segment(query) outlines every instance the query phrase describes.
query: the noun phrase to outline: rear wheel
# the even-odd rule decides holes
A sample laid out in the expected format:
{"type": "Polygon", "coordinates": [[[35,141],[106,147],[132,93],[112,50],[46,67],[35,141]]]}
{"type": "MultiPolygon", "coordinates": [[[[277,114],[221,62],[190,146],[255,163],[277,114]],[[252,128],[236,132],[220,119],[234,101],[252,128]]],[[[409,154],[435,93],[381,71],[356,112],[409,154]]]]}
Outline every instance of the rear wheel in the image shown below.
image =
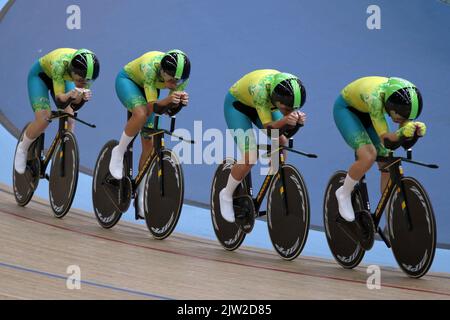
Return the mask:
{"type": "MultiPolygon", "coordinates": [[[[214,231],[218,240],[225,249],[231,251],[236,250],[241,245],[245,238],[245,233],[237,223],[229,223],[223,218],[220,212],[219,192],[226,186],[232,167],[236,161],[230,158],[226,158],[218,167],[215,173],[212,184],[210,201],[211,205],[211,215],[214,231]]],[[[245,183],[245,178],[244,181],[238,186],[233,195],[233,197],[248,195],[245,183]]]]}
{"type": "MultiPolygon", "coordinates": [[[[330,249],[336,261],[343,267],[349,269],[356,267],[360,263],[364,256],[365,252],[359,244],[355,243],[338,225],[336,221],[339,214],[338,203],[335,194],[336,190],[342,186],[344,182],[347,173],[344,171],[338,171],[333,175],[329,181],[325,192],[324,201],[324,224],[327,241],[330,249]]],[[[359,192],[356,188],[352,195],[352,201],[355,212],[364,210],[362,198],[359,192]]]]}
{"type": "MultiPolygon", "coordinates": [[[[13,186],[14,194],[16,201],[19,206],[26,206],[32,198],[33,195],[38,186],[40,178],[40,172],[41,168],[40,157],[41,149],[43,145],[43,136],[41,136],[33,142],[30,147],[28,151],[27,160],[26,171],[22,174],[17,173],[13,166],[13,186]]],[[[28,126],[28,123],[23,130],[17,143],[15,153],[17,152],[17,147],[21,140],[22,141],[24,132],[28,126]]]]}
{"type": "MultiPolygon", "coordinates": [[[[111,140],[104,145],[98,157],[94,171],[93,178],[93,186],[92,193],[94,212],[99,223],[104,228],[112,228],[120,219],[122,215],[129,207],[131,200],[132,187],[130,179],[125,175],[122,180],[117,180],[112,177],[109,170],[109,166],[112,150],[119,142],[115,140],[111,140]]],[[[128,172],[124,161],[125,172],[128,172]]]]}

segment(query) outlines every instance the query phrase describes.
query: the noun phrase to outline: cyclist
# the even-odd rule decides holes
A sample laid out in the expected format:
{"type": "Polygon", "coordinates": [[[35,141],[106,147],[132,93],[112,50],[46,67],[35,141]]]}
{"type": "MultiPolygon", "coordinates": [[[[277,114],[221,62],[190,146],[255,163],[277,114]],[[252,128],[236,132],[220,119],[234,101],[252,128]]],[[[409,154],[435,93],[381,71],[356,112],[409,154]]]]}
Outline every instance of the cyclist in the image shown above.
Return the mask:
{"type": "MultiPolygon", "coordinates": [[[[351,201],[351,194],[356,184],[371,167],[376,160],[377,155],[386,156],[391,148],[395,148],[401,143],[400,138],[413,138],[416,132],[418,136],[424,136],[426,132],[425,123],[413,121],[421,114],[423,102],[419,89],[413,84],[405,79],[393,77],[388,78],[384,77],[373,76],[360,78],[346,86],[341,92],[334,105],[334,118],[336,125],[346,142],[356,153],[357,159],[349,169],[343,185],[336,192],[341,220],[345,224],[350,227],[354,226],[355,216],[351,201]],[[399,129],[391,133],[384,113],[387,113],[394,122],[399,124],[399,129]]],[[[383,191],[389,180],[389,173],[381,172],[381,190],[383,191]]],[[[381,167],[383,163],[377,163],[381,167]]]]}
{"type": "MultiPolygon", "coordinates": [[[[226,96],[224,104],[224,113],[228,128],[234,131],[234,139],[240,150],[243,160],[233,166],[226,186],[219,194],[221,214],[226,221],[231,222],[235,221],[232,196],[236,188],[250,171],[257,158],[257,149],[254,134],[252,130],[252,122],[260,129],[279,129],[289,125],[291,128],[290,137],[298,130],[299,124],[304,124],[306,120],[306,115],[298,110],[305,104],[306,94],[305,88],[299,78],[291,74],[269,69],[263,69],[248,73],[233,85],[226,96]]],[[[287,145],[288,140],[286,136],[280,135],[279,141],[281,145],[287,145]]]]}
{"type": "MultiPolygon", "coordinates": [[[[125,66],[116,77],[116,92],[121,102],[132,114],[125,127],[120,139],[119,145],[113,148],[109,169],[112,176],[116,179],[123,179],[123,158],[128,145],[143,127],[153,128],[154,113],[160,114],[167,113],[173,115],[180,111],[181,107],[187,105],[189,101],[189,95],[184,90],[188,82],[191,66],[190,62],[186,54],[179,50],[172,50],[166,53],[155,51],[148,52],[125,66]],[[169,89],[170,91],[167,97],[159,100],[160,89],[169,89]]],[[[151,139],[146,139],[145,134],[141,132],[142,152],[139,163],[140,170],[153,150],[153,143],[151,139]]],[[[143,219],[143,192],[144,182],[138,186],[138,213],[143,219]]]]}
{"type": "MultiPolygon", "coordinates": [[[[49,98],[49,91],[58,109],[62,109],[69,113],[79,110],[84,104],[92,98],[92,93],[89,89],[93,80],[97,79],[100,71],[100,67],[99,60],[93,52],[86,49],[82,49],[78,50],[69,48],[60,48],[49,53],[38,60],[32,67],[28,75],[28,91],[30,103],[35,114],[35,119],[27,128],[22,140],[19,144],[15,155],[14,166],[17,173],[23,174],[26,168],[27,154],[30,145],[45,131],[49,124],[48,120],[51,115],[51,110],[49,98]]],[[[73,129],[73,121],[69,121],[70,129],[73,129]]]]}

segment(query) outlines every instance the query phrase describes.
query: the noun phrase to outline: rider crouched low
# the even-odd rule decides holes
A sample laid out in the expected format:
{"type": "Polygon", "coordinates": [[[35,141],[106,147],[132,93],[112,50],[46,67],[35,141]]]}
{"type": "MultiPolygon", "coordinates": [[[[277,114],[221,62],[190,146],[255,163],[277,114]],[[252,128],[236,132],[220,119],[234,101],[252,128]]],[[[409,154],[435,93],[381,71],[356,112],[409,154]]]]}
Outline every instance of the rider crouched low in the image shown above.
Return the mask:
{"type": "MultiPolygon", "coordinates": [[[[167,113],[174,116],[182,107],[187,105],[189,101],[189,95],[185,91],[190,73],[190,62],[186,54],[179,50],[172,50],[166,53],[155,51],[148,52],[125,66],[116,77],[116,93],[123,105],[132,115],[128,121],[117,146],[113,149],[109,169],[112,176],[116,179],[123,179],[123,158],[129,144],[143,127],[154,128],[154,115],[167,113]],[[170,91],[167,97],[159,100],[160,89],[169,89],[170,91]]],[[[152,152],[153,148],[153,140],[145,138],[145,134],[141,131],[142,152],[139,163],[139,171],[143,166],[145,161],[152,152]]],[[[137,190],[138,196],[138,213],[140,217],[144,218],[143,199],[143,193],[144,183],[140,183],[137,190]]],[[[142,181],[146,180],[145,176],[142,181]]]]}
{"type": "MultiPolygon", "coordinates": [[[[27,127],[22,140],[18,145],[14,162],[14,168],[17,173],[22,174],[26,171],[27,156],[28,150],[32,143],[45,131],[49,124],[48,120],[51,114],[51,110],[49,96],[49,91],[58,108],[72,114],[83,106],[88,101],[92,98],[91,83],[99,76],[100,70],[100,64],[98,59],[94,53],[86,49],[82,49],[78,50],[69,48],[60,48],[49,53],[38,60],[31,69],[28,76],[28,92],[31,105],[36,119],[27,127]]],[[[69,120],[70,130],[73,126],[73,122],[69,120]]]]}
{"type": "MultiPolygon", "coordinates": [[[[253,123],[260,129],[280,129],[288,127],[295,128],[305,123],[306,115],[298,110],[302,107],[306,99],[306,93],[303,83],[294,75],[269,69],[264,69],[251,72],[244,76],[231,87],[225,99],[224,106],[224,113],[228,128],[237,134],[234,137],[244,160],[233,165],[226,187],[219,194],[221,214],[225,220],[231,223],[236,221],[233,206],[233,193],[250,171],[257,158],[257,148],[254,133],[251,129],[253,123]]],[[[280,145],[287,146],[288,138],[280,134],[279,141],[280,145]]]]}

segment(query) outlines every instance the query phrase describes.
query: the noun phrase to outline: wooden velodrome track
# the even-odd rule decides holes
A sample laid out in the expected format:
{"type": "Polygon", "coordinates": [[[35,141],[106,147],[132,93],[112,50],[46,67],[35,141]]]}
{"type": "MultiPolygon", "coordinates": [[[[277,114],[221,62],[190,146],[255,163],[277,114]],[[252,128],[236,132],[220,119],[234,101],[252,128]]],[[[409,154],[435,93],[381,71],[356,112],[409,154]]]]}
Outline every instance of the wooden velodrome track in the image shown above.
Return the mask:
{"type": "Polygon", "coordinates": [[[46,201],[34,198],[26,208],[17,207],[10,187],[0,184],[0,299],[343,299],[450,299],[450,274],[430,274],[418,280],[410,279],[395,268],[381,268],[381,290],[369,290],[366,285],[368,275],[364,266],[346,271],[333,261],[301,256],[292,262],[284,261],[273,251],[243,247],[234,252],[227,252],[216,242],[175,233],[164,241],[153,240],[145,226],[122,222],[110,230],[104,230],[97,223],[94,216],[77,210],[71,210],[64,220],[55,219],[46,201]],[[67,268],[70,264],[81,267],[81,290],[70,290],[66,288],[67,268]]]}

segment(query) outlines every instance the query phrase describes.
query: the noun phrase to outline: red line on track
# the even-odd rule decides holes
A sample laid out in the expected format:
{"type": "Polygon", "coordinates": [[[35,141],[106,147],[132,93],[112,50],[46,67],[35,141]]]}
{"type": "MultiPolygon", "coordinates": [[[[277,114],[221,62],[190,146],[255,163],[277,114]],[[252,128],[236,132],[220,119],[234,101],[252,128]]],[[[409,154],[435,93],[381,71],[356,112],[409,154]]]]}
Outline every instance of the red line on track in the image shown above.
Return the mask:
{"type": "MultiPolygon", "coordinates": [[[[210,258],[189,254],[177,251],[136,244],[120,240],[110,238],[86,232],[76,230],[66,227],[40,221],[35,219],[1,209],[0,212],[26,220],[32,221],[36,223],[79,234],[126,245],[139,248],[172,254],[209,261],[217,262],[264,270],[307,276],[322,279],[341,281],[345,282],[362,284],[366,284],[366,281],[355,280],[330,276],[324,276],[289,270],[243,263],[224,260],[220,259],[210,258]]],[[[395,285],[383,284],[383,287],[386,287],[403,290],[428,293],[450,297],[450,293],[446,293],[437,291],[399,286],[395,285]]]]}

